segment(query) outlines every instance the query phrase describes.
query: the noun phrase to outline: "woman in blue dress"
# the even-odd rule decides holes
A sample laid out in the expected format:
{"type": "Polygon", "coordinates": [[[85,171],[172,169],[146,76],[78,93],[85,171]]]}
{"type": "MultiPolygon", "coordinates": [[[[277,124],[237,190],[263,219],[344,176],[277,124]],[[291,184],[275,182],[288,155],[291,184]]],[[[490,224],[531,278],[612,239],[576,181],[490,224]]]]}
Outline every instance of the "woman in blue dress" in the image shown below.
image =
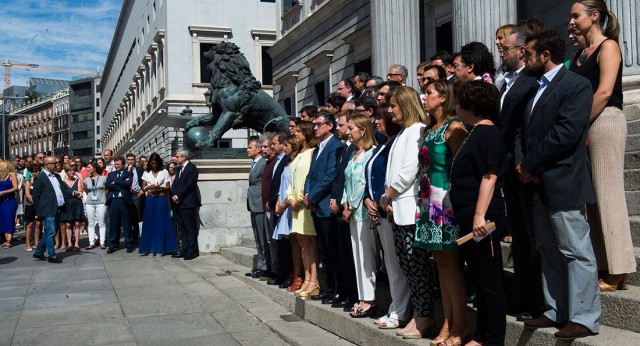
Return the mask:
{"type": "Polygon", "coordinates": [[[4,248],[10,248],[12,245],[12,238],[15,228],[15,219],[17,208],[17,203],[15,197],[15,193],[18,188],[17,178],[14,166],[10,161],[2,160],[0,163],[0,232],[4,233],[5,237],[5,243],[1,246],[4,248]]]}
{"type": "Polygon", "coordinates": [[[155,152],[149,157],[148,170],[142,175],[142,187],[146,194],[146,200],[144,212],[144,221],[139,244],[139,251],[140,255],[145,256],[150,254],[163,256],[168,253],[174,253],[178,250],[173,225],[170,214],[169,203],[166,195],[170,190],[171,178],[167,170],[163,168],[163,162],[159,155],[155,152]]]}

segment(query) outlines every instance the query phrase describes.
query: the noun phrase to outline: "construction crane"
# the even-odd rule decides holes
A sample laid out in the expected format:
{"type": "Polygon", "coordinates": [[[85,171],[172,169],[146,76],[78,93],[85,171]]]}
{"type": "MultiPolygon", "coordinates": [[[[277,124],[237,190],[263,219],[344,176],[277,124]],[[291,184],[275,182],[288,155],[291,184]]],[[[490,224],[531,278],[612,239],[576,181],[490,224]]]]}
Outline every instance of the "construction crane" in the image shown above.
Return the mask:
{"type": "Polygon", "coordinates": [[[40,66],[38,64],[26,63],[22,63],[14,62],[10,60],[5,60],[1,63],[4,67],[4,89],[10,88],[11,84],[11,68],[14,67],[21,67],[28,71],[35,68],[37,68],[40,66]]]}

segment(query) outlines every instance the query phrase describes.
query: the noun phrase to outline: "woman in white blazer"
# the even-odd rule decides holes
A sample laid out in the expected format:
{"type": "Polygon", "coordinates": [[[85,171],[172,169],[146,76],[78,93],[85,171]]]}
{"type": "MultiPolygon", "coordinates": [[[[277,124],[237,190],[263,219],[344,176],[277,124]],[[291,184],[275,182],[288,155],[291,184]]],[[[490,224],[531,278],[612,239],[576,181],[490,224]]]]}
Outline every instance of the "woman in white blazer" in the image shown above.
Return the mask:
{"type": "Polygon", "coordinates": [[[424,111],[417,92],[410,87],[400,86],[389,93],[389,112],[394,123],[400,124],[403,128],[396,138],[390,150],[385,181],[385,193],[381,196],[380,204],[388,213],[393,228],[396,251],[401,267],[407,277],[414,314],[413,318],[406,327],[396,332],[404,338],[422,338],[430,327],[434,324],[433,313],[433,299],[434,277],[431,267],[427,264],[428,251],[414,246],[418,189],[419,183],[418,179],[419,169],[418,155],[421,135],[428,118],[424,111]]]}

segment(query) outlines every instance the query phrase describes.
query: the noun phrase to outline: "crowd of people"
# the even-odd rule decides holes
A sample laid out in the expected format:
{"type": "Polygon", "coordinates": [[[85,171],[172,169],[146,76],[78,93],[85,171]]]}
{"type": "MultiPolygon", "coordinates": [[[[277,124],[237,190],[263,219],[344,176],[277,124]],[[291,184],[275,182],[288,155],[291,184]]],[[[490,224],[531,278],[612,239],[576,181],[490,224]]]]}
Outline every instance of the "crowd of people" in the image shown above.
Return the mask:
{"type": "Polygon", "coordinates": [[[504,345],[508,310],[529,329],[557,327],[556,339],[573,339],[599,333],[600,293],[624,289],[626,276],[636,270],[624,192],[623,167],[626,125],[622,111],[621,62],[618,21],[602,0],[579,0],[573,4],[567,26],[576,53],[566,61],[565,42],[557,31],[545,29],[542,22],[534,18],[497,28],[496,43],[502,63],[496,68],[488,47],[480,42],[467,43],[456,53],[440,52],[417,67],[419,90],[406,86],[409,70],[403,65],[390,65],[386,79],[361,72],[340,81],[323,105],[306,105],[290,123],[290,133],[277,133],[250,141],[246,152],[252,160],[247,198],[258,254],[257,266],[245,275],[266,280],[304,299],[318,300],[349,313],[354,318],[373,316],[379,328],[395,329],[402,338],[421,338],[434,323],[434,298],[440,292],[445,321],[431,345],[504,345]],[[518,298],[509,308],[503,285],[501,241],[512,242],[518,298]],[[376,284],[383,271],[388,278],[392,301],[387,311],[377,313],[376,284]],[[468,322],[466,307],[469,291],[474,291],[477,316],[474,327],[468,322]],[[325,276],[321,283],[318,275],[320,263],[325,276]]]}
{"type": "Polygon", "coordinates": [[[47,156],[41,152],[33,156],[20,157],[16,156],[9,160],[0,161],[0,223],[6,240],[2,247],[9,248],[13,246],[12,237],[16,224],[25,223],[25,252],[33,252],[34,258],[52,263],[62,263],[62,258],[56,254],[56,250],[68,252],[79,251],[81,234],[88,234],[88,245],[85,250],[100,248],[111,254],[122,246],[131,254],[137,246],[140,255],[170,256],[190,260],[199,256],[197,242],[200,196],[197,184],[198,170],[189,160],[188,150],[179,149],[166,166],[158,153],[136,159],[134,154],[114,158],[111,149],[103,150],[103,157],[94,159],[85,164],[81,157],[61,157],[47,156]],[[119,243],[122,236],[125,244],[119,243]]]}
{"type": "MultiPolygon", "coordinates": [[[[385,79],[362,72],[340,81],[323,106],[307,105],[290,122],[289,131],[249,141],[246,154],[252,159],[248,181],[247,201],[258,254],[257,264],[247,276],[262,278],[305,300],[312,299],[342,309],[354,318],[374,316],[379,329],[396,329],[398,337],[421,339],[434,324],[434,298],[442,296],[444,323],[430,345],[504,345],[508,309],[529,329],[558,327],[557,339],[572,339],[599,333],[600,293],[624,289],[626,278],[636,267],[624,192],[623,165],[626,133],[621,80],[622,70],[618,22],[603,0],[578,0],[572,6],[567,28],[576,53],[566,61],[565,43],[558,31],[548,30],[535,18],[501,26],[495,33],[501,63],[497,68],[486,44],[471,41],[454,54],[441,51],[416,68],[419,90],[406,86],[409,70],[403,65],[390,65],[385,79]],[[509,308],[503,285],[501,241],[511,241],[518,298],[509,308]],[[387,276],[392,300],[387,311],[377,312],[376,286],[382,272],[387,276]],[[466,303],[472,291],[478,311],[474,327],[467,318],[466,303]]],[[[100,247],[110,254],[122,247],[133,253],[137,243],[139,255],[170,255],[190,260],[198,257],[198,169],[181,148],[166,166],[158,153],[136,160],[135,154],[114,158],[110,150],[87,164],[79,157],[38,155],[0,161],[0,230],[5,236],[4,249],[12,246],[17,213],[26,230],[25,250],[38,259],[60,264],[56,251],[77,251],[83,229],[88,233],[88,251],[100,247]]]]}

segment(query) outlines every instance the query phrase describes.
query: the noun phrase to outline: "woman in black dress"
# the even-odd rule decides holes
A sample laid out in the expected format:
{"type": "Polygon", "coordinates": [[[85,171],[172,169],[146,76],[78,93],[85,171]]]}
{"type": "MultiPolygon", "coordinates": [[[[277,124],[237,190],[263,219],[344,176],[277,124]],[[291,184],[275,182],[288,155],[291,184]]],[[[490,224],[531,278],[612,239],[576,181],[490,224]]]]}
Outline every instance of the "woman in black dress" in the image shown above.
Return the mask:
{"type": "MultiPolygon", "coordinates": [[[[70,197],[65,200],[65,205],[61,217],[61,221],[65,226],[68,244],[66,250],[69,251],[79,251],[80,223],[85,220],[84,211],[84,207],[81,198],[75,197],[70,197]],[[72,244],[72,226],[75,239],[72,244]]],[[[66,175],[64,182],[74,191],[84,192],[84,184],[75,164],[64,165],[66,175]]]]}
{"type": "Polygon", "coordinates": [[[500,194],[505,164],[505,153],[501,132],[489,118],[498,109],[499,95],[495,86],[478,80],[456,85],[456,112],[460,120],[470,126],[469,133],[452,159],[450,197],[460,229],[460,237],[472,233],[479,241],[471,240],[461,246],[463,255],[476,288],[477,318],[473,340],[466,345],[503,345],[506,331],[506,298],[503,286],[500,238],[506,226],[504,201],[500,194]],[[492,234],[485,223],[489,220],[495,223],[496,229],[492,234]]]}

